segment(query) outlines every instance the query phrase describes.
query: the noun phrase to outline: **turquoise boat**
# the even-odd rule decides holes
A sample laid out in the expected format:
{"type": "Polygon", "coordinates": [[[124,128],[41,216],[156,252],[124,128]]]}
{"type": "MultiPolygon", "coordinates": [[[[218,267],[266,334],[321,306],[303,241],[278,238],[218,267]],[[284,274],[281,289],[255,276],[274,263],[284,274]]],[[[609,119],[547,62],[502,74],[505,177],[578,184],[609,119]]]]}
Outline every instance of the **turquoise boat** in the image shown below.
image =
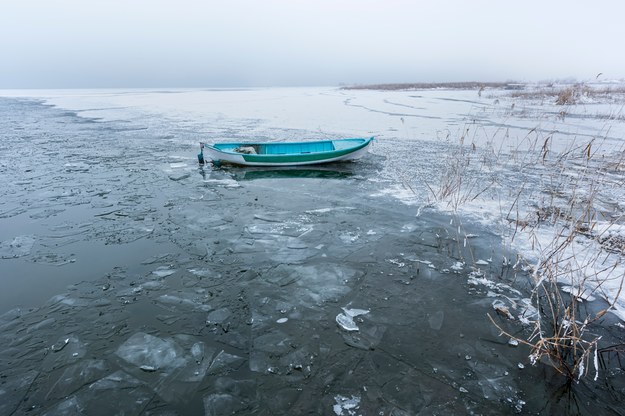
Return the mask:
{"type": "Polygon", "coordinates": [[[201,164],[205,162],[204,152],[215,165],[226,163],[247,166],[287,166],[310,165],[357,159],[367,153],[369,146],[374,138],[349,138],[332,140],[297,142],[260,142],[218,143],[212,144],[200,143],[200,153],[197,158],[201,164]]]}

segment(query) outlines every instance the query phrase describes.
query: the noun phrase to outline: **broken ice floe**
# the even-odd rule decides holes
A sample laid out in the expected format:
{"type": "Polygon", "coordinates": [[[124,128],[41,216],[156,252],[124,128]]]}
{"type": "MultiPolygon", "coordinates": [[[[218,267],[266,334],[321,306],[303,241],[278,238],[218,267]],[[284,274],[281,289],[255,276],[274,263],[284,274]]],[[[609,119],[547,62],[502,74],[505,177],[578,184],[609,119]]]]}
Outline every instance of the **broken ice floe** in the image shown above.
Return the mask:
{"type": "Polygon", "coordinates": [[[34,244],[36,240],[33,236],[25,235],[23,236],[18,236],[11,240],[0,242],[0,258],[5,259],[15,258],[22,257],[28,255],[31,251],[34,244]]]}
{"type": "Polygon", "coordinates": [[[353,395],[350,397],[340,395],[334,396],[335,402],[333,409],[337,416],[357,416],[357,411],[360,405],[361,397],[353,395]]]}
{"type": "Polygon", "coordinates": [[[205,303],[206,297],[194,292],[184,292],[180,291],[173,294],[165,294],[156,298],[156,302],[163,307],[170,310],[189,309],[207,312],[212,308],[209,305],[205,303]]]}
{"type": "Polygon", "coordinates": [[[176,271],[169,268],[169,267],[162,266],[151,272],[155,275],[158,277],[161,278],[167,277],[175,273],[176,271]]]}
{"type": "Polygon", "coordinates": [[[493,290],[500,293],[507,291],[519,296],[522,294],[517,290],[508,285],[501,283],[497,283],[485,278],[481,270],[478,269],[471,272],[468,277],[468,284],[474,286],[484,286],[489,289],[493,290]]]}
{"type": "Polygon", "coordinates": [[[145,371],[169,370],[175,368],[181,367],[187,363],[183,350],[172,339],[162,339],[142,332],[138,332],[132,336],[117,349],[116,354],[121,358],[130,363],[135,365],[145,371]]]}
{"type": "Polygon", "coordinates": [[[232,179],[204,179],[203,182],[209,185],[221,186],[227,188],[240,188],[241,186],[236,180],[232,179]]]}
{"type": "Polygon", "coordinates": [[[168,175],[169,179],[173,181],[179,181],[190,177],[190,173],[173,173],[168,175]]]}
{"type": "Polygon", "coordinates": [[[347,244],[351,244],[355,242],[360,238],[360,234],[359,233],[349,232],[345,232],[340,234],[339,233],[339,238],[343,243],[347,244]]]}
{"type": "Polygon", "coordinates": [[[43,415],[74,414],[141,414],[154,395],[143,382],[120,370],[84,387],[63,401],[48,409],[43,415]]]}
{"type": "Polygon", "coordinates": [[[89,359],[79,362],[66,368],[63,373],[49,391],[46,396],[47,399],[61,398],[66,397],[74,393],[82,387],[99,379],[105,377],[109,370],[109,366],[104,360],[98,359],[89,359]]]}
{"type": "Polygon", "coordinates": [[[347,331],[358,331],[359,327],[357,326],[353,318],[362,315],[368,314],[371,311],[360,309],[350,309],[342,308],[344,312],[340,313],[336,317],[336,321],[339,326],[343,329],[347,331]]]}
{"type": "Polygon", "coordinates": [[[397,266],[400,267],[400,268],[405,266],[405,263],[400,261],[397,259],[389,259],[388,262],[397,266]]]}

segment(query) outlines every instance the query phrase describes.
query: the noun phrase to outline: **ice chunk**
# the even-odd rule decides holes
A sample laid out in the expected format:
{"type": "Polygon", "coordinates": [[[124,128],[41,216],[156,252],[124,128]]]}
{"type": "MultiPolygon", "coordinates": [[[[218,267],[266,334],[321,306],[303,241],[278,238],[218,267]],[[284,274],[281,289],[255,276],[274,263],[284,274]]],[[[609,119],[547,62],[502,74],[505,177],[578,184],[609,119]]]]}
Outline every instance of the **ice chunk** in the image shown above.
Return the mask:
{"type": "Polygon", "coordinates": [[[225,321],[229,319],[232,314],[228,308],[222,308],[216,310],[209,313],[206,320],[207,325],[211,324],[216,325],[223,325],[225,321]]]}
{"type": "Polygon", "coordinates": [[[151,272],[158,277],[163,278],[171,275],[175,273],[176,271],[177,270],[173,270],[168,267],[167,267],[162,266],[151,272]]]}
{"type": "Polygon", "coordinates": [[[357,309],[350,309],[342,308],[344,312],[340,313],[336,316],[336,321],[339,326],[343,329],[347,331],[358,331],[359,329],[353,319],[354,317],[362,315],[369,313],[369,310],[357,309]]]}
{"type": "Polygon", "coordinates": [[[215,358],[209,368],[208,372],[213,374],[227,367],[228,370],[235,370],[239,368],[242,364],[244,360],[243,358],[238,356],[227,353],[222,350],[215,358]]]}
{"type": "Polygon", "coordinates": [[[200,342],[194,343],[191,349],[191,353],[196,362],[199,363],[204,359],[205,351],[205,344],[200,342]]]}
{"type": "Polygon", "coordinates": [[[116,354],[121,358],[128,362],[148,371],[170,370],[184,366],[187,362],[182,348],[171,339],[162,339],[142,332],[138,332],[133,335],[117,349],[116,354]]]}
{"type": "Polygon", "coordinates": [[[458,272],[462,270],[465,264],[463,263],[465,262],[456,261],[451,267],[450,265],[450,269],[456,272],[458,272]]]}
{"type": "Polygon", "coordinates": [[[73,365],[65,369],[63,373],[47,394],[46,399],[62,398],[71,395],[85,385],[95,381],[105,376],[108,371],[108,366],[104,360],[84,360],[73,365]]]}
{"type": "Polygon", "coordinates": [[[78,404],[80,408],[84,409],[82,414],[89,415],[93,414],[114,415],[140,415],[155,395],[141,381],[120,370],[80,390],[75,396],[78,404]]]}
{"type": "Polygon", "coordinates": [[[344,232],[340,234],[339,233],[339,237],[342,242],[346,244],[351,244],[355,242],[360,238],[360,234],[358,233],[348,232],[344,232]]]}
{"type": "Polygon", "coordinates": [[[343,313],[339,313],[336,317],[336,321],[339,326],[343,329],[347,331],[357,331],[358,327],[355,323],[352,318],[348,316],[343,313]]]}
{"type": "Polygon", "coordinates": [[[170,309],[195,309],[203,311],[208,311],[212,308],[207,304],[203,303],[203,297],[199,297],[196,293],[184,292],[177,292],[177,295],[167,294],[159,296],[156,300],[157,302],[170,309]]]}
{"type": "Polygon", "coordinates": [[[355,416],[360,405],[361,397],[353,395],[350,397],[339,395],[334,397],[336,403],[333,407],[334,412],[338,416],[355,416]]]}
{"type": "Polygon", "coordinates": [[[22,257],[30,254],[32,248],[36,240],[33,236],[24,235],[26,236],[18,236],[11,240],[0,242],[0,258],[5,259],[22,257]]]}
{"type": "Polygon", "coordinates": [[[62,336],[55,342],[49,346],[49,351],[52,351],[46,357],[43,364],[43,368],[47,370],[58,368],[77,361],[86,355],[86,349],[83,343],[74,335],[69,336],[62,336]]]}
{"type": "Polygon", "coordinates": [[[190,174],[188,173],[179,173],[175,174],[172,174],[168,175],[169,179],[170,179],[173,181],[179,181],[190,177],[190,174]]]}

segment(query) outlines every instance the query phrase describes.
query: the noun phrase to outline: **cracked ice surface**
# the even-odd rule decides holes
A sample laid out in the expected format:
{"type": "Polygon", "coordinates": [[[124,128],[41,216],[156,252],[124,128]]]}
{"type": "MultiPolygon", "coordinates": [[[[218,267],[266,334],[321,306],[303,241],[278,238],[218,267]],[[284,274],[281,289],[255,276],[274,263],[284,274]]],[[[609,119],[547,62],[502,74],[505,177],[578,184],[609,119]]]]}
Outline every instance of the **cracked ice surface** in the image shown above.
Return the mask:
{"type": "MultiPolygon", "coordinates": [[[[484,317],[495,306],[507,309],[516,321],[535,317],[523,272],[496,259],[513,257],[485,225],[468,225],[460,236],[448,216],[423,209],[422,195],[405,187],[406,177],[430,178],[450,144],[432,139],[451,124],[462,123],[480,101],[473,92],[351,92],[329,89],[267,91],[197,91],[168,94],[156,92],[60,94],[43,98],[56,107],[29,100],[0,99],[6,118],[0,118],[3,140],[0,147],[3,184],[0,202],[0,306],[0,414],[8,414],[332,414],[501,414],[519,410],[538,413],[547,403],[555,414],[567,407],[554,401],[542,367],[529,367],[522,345],[512,349],[484,317]],[[282,170],[196,167],[197,137],[219,140],[223,137],[323,138],[336,135],[377,135],[372,153],[358,163],[282,170]],[[282,120],[272,104],[322,113],[326,132],[304,115],[282,120]],[[34,164],[25,141],[37,147],[43,156],[34,164]],[[420,117],[427,107],[432,117],[420,117]]],[[[593,388],[601,403],[611,403],[611,395],[593,388]]]]}

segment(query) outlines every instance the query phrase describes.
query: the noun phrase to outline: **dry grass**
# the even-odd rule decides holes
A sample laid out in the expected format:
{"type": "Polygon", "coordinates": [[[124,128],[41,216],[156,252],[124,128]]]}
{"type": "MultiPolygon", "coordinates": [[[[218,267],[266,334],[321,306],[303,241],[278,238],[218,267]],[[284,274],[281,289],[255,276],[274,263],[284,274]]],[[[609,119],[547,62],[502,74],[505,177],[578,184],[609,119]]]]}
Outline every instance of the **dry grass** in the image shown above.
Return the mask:
{"type": "MultiPolygon", "coordinates": [[[[433,198],[456,211],[463,205],[487,194],[491,197],[511,201],[506,197],[501,198],[501,184],[509,184],[510,179],[502,176],[511,171],[519,181],[516,185],[517,192],[509,206],[501,206],[500,217],[508,221],[511,242],[522,235],[531,241],[538,261],[532,264],[525,262],[525,269],[530,271],[534,289],[531,297],[533,305],[540,313],[527,337],[512,334],[502,328],[509,323],[498,323],[490,316],[491,321],[501,330],[502,334],[530,347],[530,360],[534,365],[539,362],[549,364],[569,380],[574,380],[587,375],[592,370],[595,380],[598,376],[600,356],[606,349],[600,345],[600,337],[593,332],[593,327],[615,304],[608,301],[608,306],[597,312],[587,312],[582,307],[583,297],[590,296],[606,299],[618,300],[625,278],[625,274],[618,272],[617,263],[607,260],[612,256],[624,256],[622,236],[610,236],[598,230],[598,224],[613,226],[623,222],[623,217],[605,216],[600,202],[602,190],[616,186],[625,188],[625,174],[609,165],[621,166],[625,157],[625,149],[613,154],[611,158],[596,155],[597,144],[594,139],[558,152],[552,150],[552,136],[543,137],[536,132],[529,132],[527,138],[534,137],[530,149],[506,154],[490,146],[480,150],[469,137],[469,129],[464,129],[456,151],[447,156],[445,170],[436,185],[428,185],[433,198]],[[606,294],[604,286],[615,281],[621,286],[617,293],[606,294]],[[544,229],[550,230],[553,236],[551,242],[538,238],[538,233],[544,229]],[[598,243],[592,255],[584,250],[583,241],[598,243]],[[574,294],[562,292],[563,284],[570,285],[574,294]],[[610,169],[611,175],[603,175],[604,169],[610,169]]],[[[611,352],[625,354],[625,345],[609,346],[611,352]]]]}
{"type": "Polygon", "coordinates": [[[510,97],[516,98],[547,101],[551,101],[558,105],[574,105],[586,99],[602,101],[611,101],[616,98],[625,96],[625,86],[621,85],[617,86],[604,86],[600,87],[592,86],[582,83],[562,86],[545,85],[534,88],[515,91],[509,94],[510,97]]]}
{"type": "Polygon", "coordinates": [[[447,89],[470,90],[480,90],[486,88],[515,89],[519,89],[522,84],[502,82],[476,82],[470,81],[468,82],[457,82],[435,83],[402,83],[380,84],[355,85],[342,87],[342,89],[351,90],[382,90],[386,91],[399,90],[413,90],[436,89],[447,89]]]}

